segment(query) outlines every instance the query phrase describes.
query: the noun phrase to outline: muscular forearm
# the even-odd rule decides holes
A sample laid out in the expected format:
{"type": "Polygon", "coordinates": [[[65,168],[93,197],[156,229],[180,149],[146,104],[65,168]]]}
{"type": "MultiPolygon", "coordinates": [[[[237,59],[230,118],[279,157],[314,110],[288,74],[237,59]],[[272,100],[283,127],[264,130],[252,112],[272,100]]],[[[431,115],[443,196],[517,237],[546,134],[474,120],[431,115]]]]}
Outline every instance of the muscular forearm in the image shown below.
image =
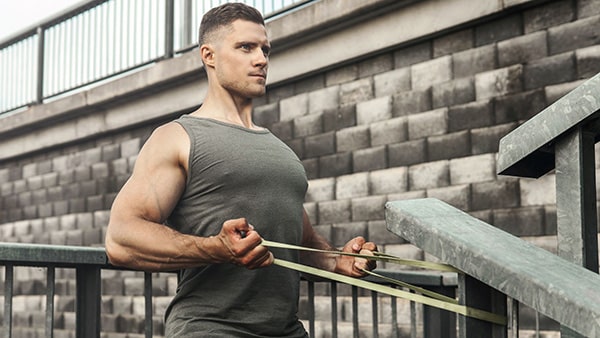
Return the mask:
{"type": "MultiPolygon", "coordinates": [[[[300,253],[300,262],[303,264],[309,265],[317,268],[329,271],[335,271],[336,265],[336,255],[334,254],[304,251],[300,253]]],[[[332,251],[339,251],[320,235],[315,232],[311,237],[306,239],[303,243],[304,246],[321,250],[332,251]]]]}
{"type": "Polygon", "coordinates": [[[112,264],[125,267],[149,271],[167,271],[213,263],[211,252],[215,248],[214,238],[204,238],[182,234],[164,225],[142,220],[128,220],[127,224],[114,222],[109,225],[106,238],[106,248],[107,254],[112,264]]]}
{"type": "Polygon", "coordinates": [[[224,222],[220,231],[217,235],[208,237],[200,237],[180,233],[164,225],[137,218],[129,218],[127,222],[111,220],[106,237],[106,250],[111,263],[121,266],[148,271],[169,271],[211,264],[231,263],[251,269],[267,266],[272,263],[273,257],[266,247],[260,245],[262,239],[244,219],[234,219],[224,222]],[[241,231],[246,232],[246,236],[241,236],[241,231]]]}

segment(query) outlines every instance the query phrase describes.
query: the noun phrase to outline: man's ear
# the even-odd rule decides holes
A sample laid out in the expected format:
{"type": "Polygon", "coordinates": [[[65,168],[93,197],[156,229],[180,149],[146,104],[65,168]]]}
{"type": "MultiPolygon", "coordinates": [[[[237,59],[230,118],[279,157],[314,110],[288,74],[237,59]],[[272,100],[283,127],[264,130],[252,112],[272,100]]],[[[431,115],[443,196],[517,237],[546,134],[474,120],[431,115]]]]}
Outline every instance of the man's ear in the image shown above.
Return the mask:
{"type": "Polygon", "coordinates": [[[207,44],[203,44],[200,48],[200,52],[202,60],[205,66],[210,66],[211,68],[214,64],[214,50],[212,46],[207,44]]]}

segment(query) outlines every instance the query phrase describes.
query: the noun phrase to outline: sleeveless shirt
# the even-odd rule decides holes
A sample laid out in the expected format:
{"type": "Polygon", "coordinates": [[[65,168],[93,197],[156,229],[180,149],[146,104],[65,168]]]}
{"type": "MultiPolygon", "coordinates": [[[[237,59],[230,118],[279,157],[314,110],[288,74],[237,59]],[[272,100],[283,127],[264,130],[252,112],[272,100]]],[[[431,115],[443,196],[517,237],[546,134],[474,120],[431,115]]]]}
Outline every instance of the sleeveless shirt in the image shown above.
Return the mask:
{"type": "MultiPolygon", "coordinates": [[[[181,198],[167,221],[167,225],[183,233],[206,237],[218,234],[223,223],[229,219],[244,217],[264,239],[293,244],[300,244],[302,236],[302,222],[303,204],[307,186],[307,178],[302,163],[289,147],[267,130],[253,130],[220,121],[183,115],[175,121],[184,128],[190,139],[189,166],[186,187],[181,198]]],[[[297,318],[299,287],[299,276],[297,272],[274,265],[259,269],[251,270],[231,264],[214,264],[180,271],[177,291],[166,312],[166,337],[307,337],[306,331],[297,318]]],[[[298,254],[292,251],[272,248],[275,257],[298,262],[298,254]]]]}

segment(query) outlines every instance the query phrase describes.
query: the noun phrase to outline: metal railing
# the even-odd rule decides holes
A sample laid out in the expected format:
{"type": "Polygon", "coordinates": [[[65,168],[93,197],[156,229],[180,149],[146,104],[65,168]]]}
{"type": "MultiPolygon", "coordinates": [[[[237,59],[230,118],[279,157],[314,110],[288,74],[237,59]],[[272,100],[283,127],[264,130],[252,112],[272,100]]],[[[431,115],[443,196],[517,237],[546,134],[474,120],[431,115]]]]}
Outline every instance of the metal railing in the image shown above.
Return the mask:
{"type": "MultiPolygon", "coordinates": [[[[13,299],[15,291],[15,270],[20,267],[41,267],[45,269],[45,307],[39,311],[45,311],[44,330],[45,337],[54,337],[55,321],[56,269],[70,269],[75,271],[75,337],[99,337],[102,331],[101,308],[102,284],[101,271],[120,269],[110,265],[103,248],[15,243],[0,243],[0,266],[4,266],[4,271],[0,270],[0,276],[4,275],[0,282],[4,287],[0,292],[4,299],[0,337],[9,338],[13,337],[13,299]]],[[[327,330],[332,338],[349,336],[346,331],[338,333],[340,325],[338,304],[340,298],[347,296],[335,282],[304,282],[304,287],[307,291],[301,317],[308,321],[309,334],[314,337],[316,331],[315,322],[330,323],[327,330]],[[316,287],[329,287],[328,296],[331,301],[331,310],[329,315],[315,312],[316,287]]],[[[410,336],[417,337],[417,330],[423,330],[423,337],[456,337],[456,316],[452,313],[423,305],[421,323],[417,323],[415,305],[411,302],[410,315],[411,319],[410,336]]],[[[381,274],[451,296],[456,294],[457,276],[453,273],[377,270],[381,274]]],[[[153,327],[153,274],[144,272],[144,336],[149,337],[157,334],[153,327]]],[[[378,301],[383,297],[372,291],[371,295],[370,328],[372,337],[380,337],[379,325],[382,311],[378,301]]],[[[361,331],[359,324],[359,309],[358,302],[360,290],[356,287],[351,287],[351,313],[350,317],[352,336],[358,337],[361,331]]],[[[383,335],[395,337],[406,336],[406,332],[400,333],[396,319],[398,315],[396,302],[396,298],[392,297],[389,302],[391,308],[386,310],[391,316],[391,332],[383,335]]],[[[343,313],[349,312],[344,308],[343,313]]]]}
{"type": "MultiPolygon", "coordinates": [[[[32,104],[42,103],[45,99],[58,96],[134,70],[165,58],[171,58],[196,46],[196,32],[203,14],[211,8],[229,1],[223,0],[91,0],[86,3],[63,13],[0,42],[0,114],[4,114],[32,104]]],[[[266,21],[315,0],[245,0],[244,2],[260,10],[266,21]]]]}

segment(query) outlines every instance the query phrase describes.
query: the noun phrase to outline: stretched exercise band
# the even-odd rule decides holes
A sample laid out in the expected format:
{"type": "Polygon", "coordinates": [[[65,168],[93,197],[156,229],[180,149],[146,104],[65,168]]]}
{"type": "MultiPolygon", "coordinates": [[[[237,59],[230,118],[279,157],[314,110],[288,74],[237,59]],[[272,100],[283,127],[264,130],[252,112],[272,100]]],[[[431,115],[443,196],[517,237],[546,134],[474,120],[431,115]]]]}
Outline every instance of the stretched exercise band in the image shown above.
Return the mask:
{"type": "MultiPolygon", "coordinates": [[[[443,295],[387,277],[378,274],[370,271],[362,270],[372,276],[383,279],[391,283],[405,287],[423,294],[418,294],[397,289],[387,286],[308,266],[275,258],[273,263],[276,265],[312,275],[321,277],[389,295],[401,298],[457,313],[469,317],[501,325],[506,325],[507,321],[506,317],[501,315],[478,309],[461,305],[453,298],[443,295]]],[[[273,247],[297,250],[308,251],[365,258],[369,259],[444,271],[460,272],[459,270],[446,264],[403,259],[387,254],[376,252],[371,255],[366,255],[336,251],[321,250],[293,245],[263,240],[262,245],[269,247],[273,247]]]]}

